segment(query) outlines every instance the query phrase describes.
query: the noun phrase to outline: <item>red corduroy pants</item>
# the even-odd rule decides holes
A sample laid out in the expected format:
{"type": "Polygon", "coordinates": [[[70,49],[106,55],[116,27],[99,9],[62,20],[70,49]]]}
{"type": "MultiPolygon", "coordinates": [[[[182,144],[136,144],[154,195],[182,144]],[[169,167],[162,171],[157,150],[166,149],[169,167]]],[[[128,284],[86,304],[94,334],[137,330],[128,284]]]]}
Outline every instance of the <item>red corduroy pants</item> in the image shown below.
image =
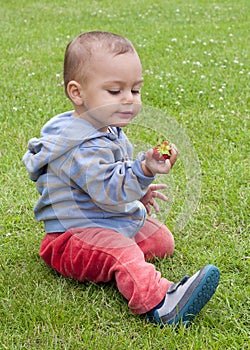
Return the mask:
{"type": "Polygon", "coordinates": [[[133,239],[126,237],[119,233],[113,230],[98,227],[94,228],[79,228],[71,229],[63,233],[52,233],[46,234],[41,243],[40,251],[40,255],[47,265],[51,267],[66,277],[72,278],[81,282],[87,281],[98,282],[107,282],[115,279],[116,284],[118,289],[127,300],[129,307],[134,314],[143,314],[155,307],[164,297],[171,283],[165,278],[161,277],[161,273],[155,269],[155,266],[147,261],[151,258],[156,257],[162,258],[173,254],[174,248],[174,239],[171,233],[166,226],[154,219],[148,218],[142,228],[133,239]]]}

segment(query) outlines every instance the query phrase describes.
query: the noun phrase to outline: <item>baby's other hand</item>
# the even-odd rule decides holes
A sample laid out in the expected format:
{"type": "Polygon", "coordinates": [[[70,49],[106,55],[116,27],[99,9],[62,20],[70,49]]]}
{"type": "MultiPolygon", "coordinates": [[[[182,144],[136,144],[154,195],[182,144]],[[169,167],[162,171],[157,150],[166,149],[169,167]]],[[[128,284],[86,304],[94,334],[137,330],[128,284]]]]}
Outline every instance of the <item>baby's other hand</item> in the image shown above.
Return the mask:
{"type": "Polygon", "coordinates": [[[149,215],[152,215],[151,205],[157,213],[158,211],[159,213],[160,209],[159,206],[155,200],[155,198],[162,199],[160,200],[167,201],[167,197],[163,194],[160,192],[158,192],[158,190],[165,189],[168,187],[164,184],[151,184],[148,188],[147,192],[146,193],[141,199],[140,201],[143,203],[147,211],[148,216],[149,215]]]}

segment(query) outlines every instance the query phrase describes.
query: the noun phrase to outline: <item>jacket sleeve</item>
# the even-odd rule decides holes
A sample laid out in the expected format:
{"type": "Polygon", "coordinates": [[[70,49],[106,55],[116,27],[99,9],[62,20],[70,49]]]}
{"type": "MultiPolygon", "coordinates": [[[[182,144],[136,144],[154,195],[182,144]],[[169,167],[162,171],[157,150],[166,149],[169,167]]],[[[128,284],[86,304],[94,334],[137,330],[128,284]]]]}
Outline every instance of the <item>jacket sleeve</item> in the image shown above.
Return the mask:
{"type": "Polygon", "coordinates": [[[141,160],[139,156],[134,162],[130,158],[125,159],[121,159],[120,155],[117,156],[118,150],[111,147],[85,147],[76,149],[70,158],[71,160],[64,163],[60,170],[71,182],[71,186],[83,191],[88,194],[95,204],[104,209],[113,212],[117,212],[126,210],[126,206],[139,199],[145,194],[148,186],[154,179],[154,177],[146,177],[143,173],[141,167],[141,160]]]}

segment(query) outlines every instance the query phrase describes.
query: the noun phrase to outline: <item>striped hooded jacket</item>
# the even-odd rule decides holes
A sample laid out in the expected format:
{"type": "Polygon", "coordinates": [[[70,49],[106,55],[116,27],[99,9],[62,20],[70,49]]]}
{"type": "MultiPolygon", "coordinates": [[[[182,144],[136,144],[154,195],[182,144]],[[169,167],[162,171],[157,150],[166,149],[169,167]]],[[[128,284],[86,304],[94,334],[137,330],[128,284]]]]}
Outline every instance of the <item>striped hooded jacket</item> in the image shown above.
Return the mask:
{"type": "Polygon", "coordinates": [[[146,217],[146,210],[140,199],[145,193],[147,188],[154,178],[144,176],[141,167],[141,154],[137,156],[136,160],[132,160],[132,147],[122,129],[117,127],[110,128],[109,132],[100,132],[89,123],[83,119],[72,117],[73,110],[56,116],[49,121],[42,129],[40,138],[32,138],[28,144],[28,150],[24,156],[23,160],[31,180],[35,181],[40,197],[34,209],[37,220],[45,222],[45,232],[64,232],[71,228],[103,227],[113,229],[129,237],[133,237],[143,225],[146,217]]]}

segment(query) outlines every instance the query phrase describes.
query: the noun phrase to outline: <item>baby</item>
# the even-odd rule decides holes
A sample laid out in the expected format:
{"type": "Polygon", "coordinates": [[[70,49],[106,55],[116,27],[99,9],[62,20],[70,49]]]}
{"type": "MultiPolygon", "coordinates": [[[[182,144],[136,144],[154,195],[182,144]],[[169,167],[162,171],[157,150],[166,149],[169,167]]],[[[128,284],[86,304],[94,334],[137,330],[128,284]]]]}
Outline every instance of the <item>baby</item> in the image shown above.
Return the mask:
{"type": "Polygon", "coordinates": [[[174,283],[163,277],[149,260],[155,257],[164,258],[172,255],[174,250],[174,239],[168,228],[162,223],[150,217],[152,209],[159,210],[156,198],[165,201],[166,197],[159,190],[165,189],[167,185],[154,183],[157,174],[168,174],[176,161],[178,153],[176,146],[172,144],[171,158],[164,161],[154,159],[152,149],[140,153],[134,160],[131,144],[122,129],[139,113],[141,107],[142,67],[138,54],[129,40],[113,33],[94,31],[81,34],[68,44],[65,54],[64,67],[64,77],[65,91],[73,106],[73,110],[58,115],[51,119],[42,129],[40,139],[34,138],[29,141],[28,150],[23,159],[31,179],[36,182],[40,197],[34,210],[37,219],[44,222],[46,234],[41,243],[40,255],[46,264],[65,276],[79,281],[106,282],[115,280],[117,288],[128,301],[129,308],[135,314],[144,314],[149,321],[161,324],[175,324],[181,322],[185,325],[189,324],[211,298],[215,291],[219,282],[219,270],[213,265],[207,265],[190,277],[184,276],[179,283],[174,283]]]}

